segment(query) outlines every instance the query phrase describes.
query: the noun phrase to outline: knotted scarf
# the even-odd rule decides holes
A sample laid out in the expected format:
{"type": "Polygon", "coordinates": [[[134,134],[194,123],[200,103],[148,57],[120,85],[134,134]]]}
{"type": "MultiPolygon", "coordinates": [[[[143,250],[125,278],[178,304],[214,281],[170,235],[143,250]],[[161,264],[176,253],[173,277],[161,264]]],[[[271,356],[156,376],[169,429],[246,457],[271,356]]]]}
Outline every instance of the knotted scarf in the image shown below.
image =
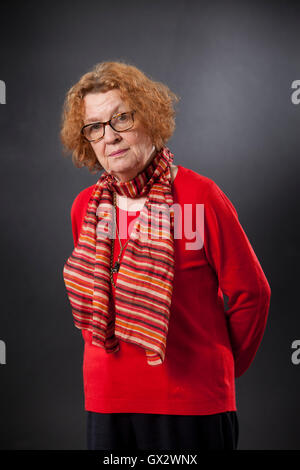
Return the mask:
{"type": "Polygon", "coordinates": [[[164,362],[170,313],[174,273],[174,216],[170,166],[174,156],[167,147],[163,147],[154,157],[145,169],[130,181],[120,182],[113,176],[104,171],[96,183],[90,198],[82,225],[77,245],[64,265],[63,276],[72,310],[75,327],[92,331],[92,344],[102,347],[109,353],[118,351],[120,347],[120,340],[136,344],[145,349],[147,364],[158,365],[164,362]],[[144,206],[135,221],[121,263],[116,282],[114,316],[111,307],[111,298],[110,264],[112,239],[115,235],[113,203],[113,192],[132,198],[147,196],[144,206]]]}

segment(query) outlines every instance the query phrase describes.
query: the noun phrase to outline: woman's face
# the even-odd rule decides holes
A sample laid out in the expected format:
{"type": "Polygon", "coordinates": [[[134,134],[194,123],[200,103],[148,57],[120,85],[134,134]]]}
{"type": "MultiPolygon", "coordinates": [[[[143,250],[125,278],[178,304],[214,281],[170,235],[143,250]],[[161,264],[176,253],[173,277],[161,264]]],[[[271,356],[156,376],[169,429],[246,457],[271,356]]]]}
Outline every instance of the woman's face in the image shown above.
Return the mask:
{"type": "MultiPolygon", "coordinates": [[[[128,181],[133,178],[145,168],[151,160],[155,153],[155,149],[151,140],[139,121],[136,114],[134,116],[134,125],[131,129],[124,132],[119,132],[115,131],[108,125],[105,126],[105,133],[103,138],[97,142],[90,142],[98,160],[105,170],[123,182],[128,181]],[[120,154],[113,155],[113,153],[123,150],[120,154]]],[[[93,122],[105,122],[111,119],[114,115],[124,112],[132,111],[127,104],[122,100],[119,90],[115,89],[105,92],[88,93],[84,98],[85,108],[85,114],[84,118],[85,124],[93,122]]]]}

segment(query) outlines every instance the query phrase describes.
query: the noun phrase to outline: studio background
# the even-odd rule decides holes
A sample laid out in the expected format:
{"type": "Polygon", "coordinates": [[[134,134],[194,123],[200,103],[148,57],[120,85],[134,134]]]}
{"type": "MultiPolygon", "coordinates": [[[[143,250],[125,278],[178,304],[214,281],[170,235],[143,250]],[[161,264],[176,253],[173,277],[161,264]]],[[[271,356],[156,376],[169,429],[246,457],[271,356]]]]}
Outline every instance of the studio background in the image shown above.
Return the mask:
{"type": "Polygon", "coordinates": [[[167,145],[175,155],[174,163],[187,167],[214,180],[236,206],[240,221],[261,264],[272,291],[270,312],[264,337],[254,361],[246,373],[236,381],[237,402],[240,427],[239,449],[299,449],[299,417],[300,367],[291,362],[291,343],[300,337],[300,327],[298,295],[299,251],[298,247],[299,149],[300,106],[292,102],[292,82],[300,79],[299,40],[300,2],[287,1],[145,1],[62,1],[58,2],[24,2],[16,6],[12,2],[1,3],[0,60],[0,79],[6,83],[6,104],[0,104],[1,176],[1,292],[0,340],[6,344],[6,364],[0,364],[0,449],[85,449],[85,419],[82,378],[83,342],[80,331],[75,328],[62,276],[63,265],[73,249],[70,210],[73,200],[82,189],[95,183],[99,176],[74,167],[70,157],[63,156],[59,135],[64,94],[84,73],[103,60],[124,60],[140,68],[153,79],[166,83],[181,99],[177,107],[176,132],[167,145]]]}

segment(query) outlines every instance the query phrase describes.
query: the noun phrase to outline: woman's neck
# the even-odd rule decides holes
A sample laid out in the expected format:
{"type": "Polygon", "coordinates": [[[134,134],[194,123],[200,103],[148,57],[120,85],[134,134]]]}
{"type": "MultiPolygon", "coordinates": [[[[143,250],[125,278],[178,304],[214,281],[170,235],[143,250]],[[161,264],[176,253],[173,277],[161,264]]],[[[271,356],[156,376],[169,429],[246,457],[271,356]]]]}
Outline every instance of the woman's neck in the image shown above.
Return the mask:
{"type": "MultiPolygon", "coordinates": [[[[145,196],[138,198],[128,198],[128,197],[117,194],[116,203],[117,201],[117,206],[122,209],[128,211],[132,211],[136,212],[141,210],[148,196],[144,197],[145,196]]],[[[171,165],[171,170],[172,184],[176,176],[178,170],[178,166],[174,165],[171,165]]]]}
{"type": "Polygon", "coordinates": [[[157,151],[154,145],[153,144],[145,163],[144,164],[143,168],[138,170],[134,169],[133,168],[131,172],[124,174],[120,175],[114,174],[114,179],[115,177],[117,181],[121,182],[125,182],[129,181],[133,179],[140,173],[146,169],[148,167],[155,156],[157,152],[157,151]]]}

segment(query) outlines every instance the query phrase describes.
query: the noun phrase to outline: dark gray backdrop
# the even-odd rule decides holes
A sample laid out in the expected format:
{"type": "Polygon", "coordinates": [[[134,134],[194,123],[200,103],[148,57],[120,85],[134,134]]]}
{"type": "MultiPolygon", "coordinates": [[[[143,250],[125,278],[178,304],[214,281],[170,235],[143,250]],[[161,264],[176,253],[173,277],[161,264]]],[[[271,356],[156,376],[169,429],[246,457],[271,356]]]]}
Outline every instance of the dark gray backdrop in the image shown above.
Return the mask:
{"type": "Polygon", "coordinates": [[[0,105],[2,230],[1,235],[1,300],[0,339],[6,342],[6,365],[0,365],[0,449],[85,449],[85,420],[82,384],[82,360],[83,344],[80,333],[74,326],[62,276],[63,265],[73,248],[70,215],[71,202],[82,189],[96,182],[100,175],[91,175],[86,168],[76,169],[69,158],[63,156],[59,138],[60,116],[64,96],[69,87],[96,63],[105,60],[127,60],[140,68],[154,79],[164,82],[182,98],[178,107],[177,130],[168,145],[175,155],[175,162],[213,179],[229,197],[237,209],[240,221],[260,261],[272,290],[271,308],[264,338],[254,361],[246,373],[236,381],[238,410],[240,425],[240,449],[300,449],[299,420],[300,365],[293,365],[291,359],[291,342],[300,337],[297,267],[299,262],[298,235],[298,195],[300,106],[291,103],[292,82],[300,78],[299,43],[300,6],[294,1],[119,1],[62,1],[53,3],[27,1],[16,6],[12,1],[1,5],[0,58],[0,79],[6,82],[6,104],[0,105]]]}

